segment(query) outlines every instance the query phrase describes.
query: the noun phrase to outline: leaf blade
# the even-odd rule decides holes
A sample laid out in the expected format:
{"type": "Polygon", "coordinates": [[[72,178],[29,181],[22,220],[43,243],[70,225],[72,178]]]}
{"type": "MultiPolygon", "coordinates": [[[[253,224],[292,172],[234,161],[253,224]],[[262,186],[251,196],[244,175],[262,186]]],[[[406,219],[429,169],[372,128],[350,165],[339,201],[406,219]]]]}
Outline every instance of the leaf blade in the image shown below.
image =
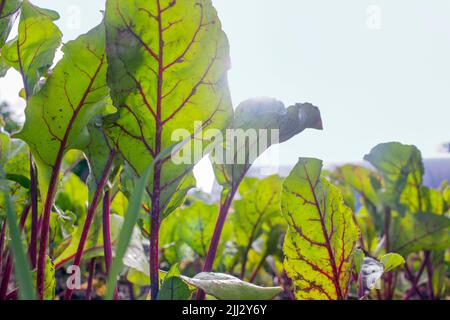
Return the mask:
{"type": "Polygon", "coordinates": [[[353,257],[356,247],[359,231],[353,220],[351,211],[345,204],[337,188],[333,186],[325,179],[321,177],[322,162],[320,160],[301,158],[284,183],[281,201],[282,212],[288,222],[289,228],[286,235],[284,247],[285,259],[284,265],[288,276],[292,278],[296,286],[296,298],[301,299],[345,299],[348,293],[353,257]]]}

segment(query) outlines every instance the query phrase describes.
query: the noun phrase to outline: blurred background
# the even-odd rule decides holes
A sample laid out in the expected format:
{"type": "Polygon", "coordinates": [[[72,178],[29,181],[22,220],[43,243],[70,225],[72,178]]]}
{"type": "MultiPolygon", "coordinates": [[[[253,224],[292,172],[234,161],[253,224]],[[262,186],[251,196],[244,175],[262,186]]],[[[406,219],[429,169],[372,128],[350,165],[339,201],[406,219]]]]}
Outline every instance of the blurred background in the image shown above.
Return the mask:
{"type": "MultiPolygon", "coordinates": [[[[439,185],[440,181],[450,177],[450,155],[449,151],[450,131],[450,0],[340,0],[213,0],[230,41],[232,66],[229,76],[230,86],[235,107],[244,99],[256,96],[268,96],[276,98],[288,105],[298,102],[311,102],[321,108],[325,131],[308,131],[279,147],[279,169],[282,174],[295,164],[299,156],[321,158],[329,165],[345,162],[361,162],[364,155],[380,142],[395,141],[415,145],[423,152],[427,169],[426,183],[432,186],[439,185]]],[[[101,21],[105,0],[33,0],[35,4],[58,11],[63,18],[57,23],[64,34],[64,41],[68,41],[87,31],[101,21]]],[[[0,98],[1,112],[18,122],[22,121],[24,104],[17,94],[21,88],[21,80],[16,72],[11,71],[0,82],[0,98]]],[[[198,165],[195,171],[201,188],[209,192],[213,186],[214,176],[206,159],[198,165]]]]}

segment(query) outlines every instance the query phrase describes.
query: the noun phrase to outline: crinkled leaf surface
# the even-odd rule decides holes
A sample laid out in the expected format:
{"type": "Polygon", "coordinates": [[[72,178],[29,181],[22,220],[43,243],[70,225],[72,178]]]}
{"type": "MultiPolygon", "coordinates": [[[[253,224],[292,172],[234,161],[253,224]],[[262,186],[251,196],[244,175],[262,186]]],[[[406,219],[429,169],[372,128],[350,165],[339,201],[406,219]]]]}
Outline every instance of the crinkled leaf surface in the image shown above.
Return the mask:
{"type": "MultiPolygon", "coordinates": [[[[87,125],[94,116],[101,113],[105,106],[105,99],[109,93],[106,84],[106,71],[107,67],[105,53],[104,28],[102,24],[85,34],[63,46],[64,57],[57,65],[41,90],[35,95],[30,98],[26,112],[26,119],[23,130],[15,136],[28,143],[38,166],[41,194],[46,191],[52,169],[60,163],[65,152],[71,149],[82,149],[89,141],[89,135],[87,129],[87,125]]],[[[47,197],[44,193],[43,198],[47,197]]]]}
{"type": "Polygon", "coordinates": [[[222,154],[217,152],[213,152],[211,157],[213,161],[215,174],[218,181],[224,188],[224,197],[232,188],[237,187],[251,166],[257,158],[273,144],[285,142],[306,129],[322,129],[322,122],[319,109],[311,104],[307,103],[303,104],[296,104],[288,108],[281,102],[275,99],[262,97],[247,100],[241,103],[236,109],[234,119],[230,127],[238,138],[236,139],[232,136],[227,134],[222,144],[223,146],[222,154]],[[273,134],[273,130],[278,130],[278,136],[273,134]],[[265,136],[263,130],[267,130],[265,136]]]}
{"type": "Polygon", "coordinates": [[[372,289],[376,287],[380,280],[384,272],[385,272],[383,264],[378,261],[374,259],[369,257],[365,257],[362,264],[360,274],[361,279],[364,287],[364,291],[366,294],[372,289]]]}
{"type": "MultiPolygon", "coordinates": [[[[119,111],[114,122],[108,129],[109,135],[126,160],[138,175],[142,174],[155,157],[161,152],[180,140],[177,131],[182,133],[182,139],[188,138],[201,129],[225,129],[232,113],[232,106],[227,81],[227,73],[229,66],[228,42],[216,13],[210,0],[185,0],[181,1],[163,0],[136,0],[132,1],[108,0],[106,10],[107,45],[109,67],[108,80],[114,105],[119,111]],[[201,127],[195,127],[195,121],[202,121],[201,127]]],[[[155,171],[149,182],[149,190],[153,204],[161,214],[161,220],[179,204],[193,182],[192,175],[183,180],[190,171],[195,163],[201,159],[201,155],[184,164],[175,164],[168,156],[155,166],[155,171]],[[177,198],[177,203],[168,203],[172,200],[177,198]]],[[[199,143],[204,146],[207,142],[199,143]]]]}
{"type": "Polygon", "coordinates": [[[188,283],[202,290],[207,294],[211,295],[221,300],[270,300],[283,291],[281,287],[262,287],[249,283],[243,281],[233,276],[227,274],[203,272],[192,278],[182,277],[188,283]]]}
{"type": "Polygon", "coordinates": [[[420,213],[418,214],[408,214],[403,217],[399,216],[394,219],[391,225],[390,234],[391,250],[406,257],[409,253],[425,250],[434,250],[447,249],[450,245],[450,219],[446,216],[427,213],[420,213]]]}
{"type": "Polygon", "coordinates": [[[347,297],[355,250],[359,231],[353,219],[351,210],[346,206],[338,189],[321,176],[322,161],[314,159],[301,158],[284,182],[281,200],[282,212],[286,219],[289,226],[284,245],[285,260],[284,265],[288,276],[293,280],[295,287],[295,294],[298,299],[343,299],[347,297]]]}
{"type": "Polygon", "coordinates": [[[53,20],[59,19],[59,15],[53,11],[40,8],[31,4],[28,0],[24,0],[21,7],[21,13],[19,25],[18,36],[6,44],[2,50],[3,57],[6,63],[21,73],[24,82],[25,96],[28,97],[37,91],[40,78],[46,73],[48,68],[52,65],[56,50],[60,46],[62,34],[58,28],[53,22],[53,20]]]}

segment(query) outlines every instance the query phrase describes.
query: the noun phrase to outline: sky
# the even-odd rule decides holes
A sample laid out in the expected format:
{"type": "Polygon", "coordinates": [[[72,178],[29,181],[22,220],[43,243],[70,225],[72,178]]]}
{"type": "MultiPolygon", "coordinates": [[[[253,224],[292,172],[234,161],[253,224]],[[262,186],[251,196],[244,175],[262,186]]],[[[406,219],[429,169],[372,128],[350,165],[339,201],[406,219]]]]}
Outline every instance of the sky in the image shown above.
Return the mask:
{"type": "MultiPolygon", "coordinates": [[[[450,1],[446,0],[275,0],[213,0],[230,42],[232,67],[228,77],[234,105],[254,96],[267,96],[279,99],[288,106],[297,102],[310,102],[320,107],[325,131],[307,131],[280,146],[280,165],[294,165],[299,157],[318,157],[329,163],[359,161],[378,143],[392,141],[416,145],[427,159],[448,156],[439,150],[439,146],[450,139],[450,1]]],[[[57,10],[63,18],[57,23],[65,35],[63,41],[68,41],[85,32],[100,22],[104,0],[33,0],[34,4],[57,10]]],[[[0,80],[0,100],[6,100],[19,108],[22,103],[17,96],[20,86],[20,78],[11,70],[5,79],[0,80]]],[[[210,169],[205,166],[198,175],[210,175],[210,169]]]]}

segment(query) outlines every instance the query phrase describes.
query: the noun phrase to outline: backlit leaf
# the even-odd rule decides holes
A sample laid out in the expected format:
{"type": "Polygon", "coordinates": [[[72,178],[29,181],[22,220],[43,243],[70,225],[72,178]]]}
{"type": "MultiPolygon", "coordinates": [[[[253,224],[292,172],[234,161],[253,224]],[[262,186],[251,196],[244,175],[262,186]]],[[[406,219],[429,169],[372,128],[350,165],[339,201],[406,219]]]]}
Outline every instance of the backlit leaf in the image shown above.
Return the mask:
{"type": "Polygon", "coordinates": [[[394,253],[389,253],[384,255],[383,255],[380,260],[384,267],[385,272],[389,272],[405,264],[405,260],[401,255],[394,253]]]}
{"type": "Polygon", "coordinates": [[[234,205],[235,212],[230,217],[237,240],[238,244],[242,246],[251,245],[261,234],[263,225],[278,218],[282,219],[279,205],[281,192],[281,179],[277,176],[271,176],[261,180],[250,178],[245,179],[238,190],[241,199],[235,200],[234,205]]]}
{"type": "Polygon", "coordinates": [[[382,216],[377,210],[380,203],[380,200],[375,187],[374,188],[374,183],[378,184],[378,178],[375,172],[362,166],[350,165],[345,165],[337,168],[332,174],[332,178],[338,180],[339,184],[347,185],[351,188],[352,192],[357,192],[361,198],[363,204],[375,223],[377,230],[381,230],[383,226],[383,221],[382,216]]]}
{"type": "MultiPolygon", "coordinates": [[[[46,258],[46,262],[45,269],[46,267],[45,278],[44,300],[54,300],[55,298],[56,281],[55,276],[55,271],[54,264],[52,260],[48,255],[46,258]]],[[[36,271],[33,271],[34,280],[36,277],[36,271]]]]}
{"type": "MultiPolygon", "coordinates": [[[[139,177],[161,151],[184,139],[190,140],[199,130],[222,129],[226,126],[232,113],[231,101],[227,83],[227,72],[229,67],[228,46],[227,38],[221,29],[221,24],[210,0],[158,1],[137,0],[133,1],[107,0],[106,19],[109,70],[108,79],[114,104],[118,109],[118,114],[108,129],[109,134],[127,162],[132,166],[139,177]],[[202,122],[197,127],[195,122],[202,122]]],[[[188,189],[194,185],[193,175],[189,175],[192,168],[203,156],[202,152],[193,157],[189,157],[187,163],[175,164],[170,156],[161,160],[150,179],[148,190],[152,199],[152,203],[161,220],[181,204],[188,189]]],[[[196,136],[201,152],[208,142],[196,136]]],[[[182,153],[188,153],[194,149],[191,143],[186,143],[182,153]]]]}
{"type": "Polygon", "coordinates": [[[391,250],[406,257],[409,254],[413,252],[418,252],[422,250],[436,250],[447,249],[450,245],[450,219],[445,216],[428,213],[422,213],[418,214],[408,214],[403,217],[400,216],[393,220],[390,231],[391,250]]]}
{"type": "Polygon", "coordinates": [[[282,212],[286,219],[289,226],[284,245],[285,260],[284,265],[288,276],[292,279],[295,286],[295,294],[298,299],[327,299],[331,300],[340,299],[346,299],[348,294],[350,278],[353,265],[353,257],[356,247],[359,231],[353,219],[351,210],[346,206],[338,189],[321,176],[322,162],[318,160],[301,158],[284,182],[281,202],[282,212]]]}
{"type": "Polygon", "coordinates": [[[12,27],[15,19],[19,11],[21,4],[20,0],[2,0],[0,3],[0,49],[4,44],[8,37],[12,27]]]}
{"type": "Polygon", "coordinates": [[[105,106],[105,99],[108,93],[106,86],[106,65],[104,31],[102,24],[87,33],[68,43],[63,47],[64,57],[57,65],[41,90],[35,95],[30,98],[26,112],[26,119],[23,130],[15,136],[28,143],[38,166],[40,187],[44,200],[51,173],[54,167],[59,167],[65,153],[71,149],[82,149],[89,141],[89,134],[87,130],[87,125],[94,116],[101,113],[105,106]]]}
{"type": "MultiPolygon", "coordinates": [[[[179,229],[181,240],[194,250],[200,257],[204,258],[207,253],[209,244],[214,230],[215,222],[217,218],[219,209],[217,205],[207,205],[200,201],[196,201],[191,206],[180,209],[180,216],[177,222],[181,225],[179,229]]],[[[224,228],[225,229],[222,235],[220,248],[219,249],[219,256],[223,249],[223,246],[227,240],[229,240],[231,233],[229,226],[224,228]]]]}
{"type": "Polygon", "coordinates": [[[158,294],[158,300],[189,300],[193,292],[188,284],[180,277],[180,273],[177,265],[174,265],[167,274],[164,278],[160,290],[158,294]]]}
{"type": "Polygon", "coordinates": [[[52,21],[60,18],[56,12],[40,8],[31,4],[28,0],[24,0],[21,7],[21,13],[19,25],[18,36],[6,44],[2,50],[2,52],[5,62],[20,72],[24,82],[25,96],[26,99],[38,90],[38,83],[40,79],[47,71],[52,64],[56,50],[60,46],[62,35],[61,31],[52,21]]]}
{"type": "Polygon", "coordinates": [[[318,108],[309,103],[292,105],[288,108],[281,102],[274,99],[264,97],[251,99],[243,102],[236,108],[234,119],[229,128],[232,135],[227,134],[222,144],[224,150],[214,150],[211,156],[214,166],[214,171],[218,181],[224,188],[223,195],[225,196],[229,191],[238,186],[253,163],[272,145],[285,142],[306,129],[322,129],[322,121],[318,108]]]}
{"type": "Polygon", "coordinates": [[[382,174],[385,184],[385,189],[383,193],[384,199],[388,205],[402,213],[408,208],[410,212],[422,212],[421,199],[421,193],[422,179],[424,172],[421,153],[415,146],[404,145],[396,142],[377,145],[364,159],[368,161],[382,174]],[[415,207],[411,201],[417,201],[415,207]]]}

